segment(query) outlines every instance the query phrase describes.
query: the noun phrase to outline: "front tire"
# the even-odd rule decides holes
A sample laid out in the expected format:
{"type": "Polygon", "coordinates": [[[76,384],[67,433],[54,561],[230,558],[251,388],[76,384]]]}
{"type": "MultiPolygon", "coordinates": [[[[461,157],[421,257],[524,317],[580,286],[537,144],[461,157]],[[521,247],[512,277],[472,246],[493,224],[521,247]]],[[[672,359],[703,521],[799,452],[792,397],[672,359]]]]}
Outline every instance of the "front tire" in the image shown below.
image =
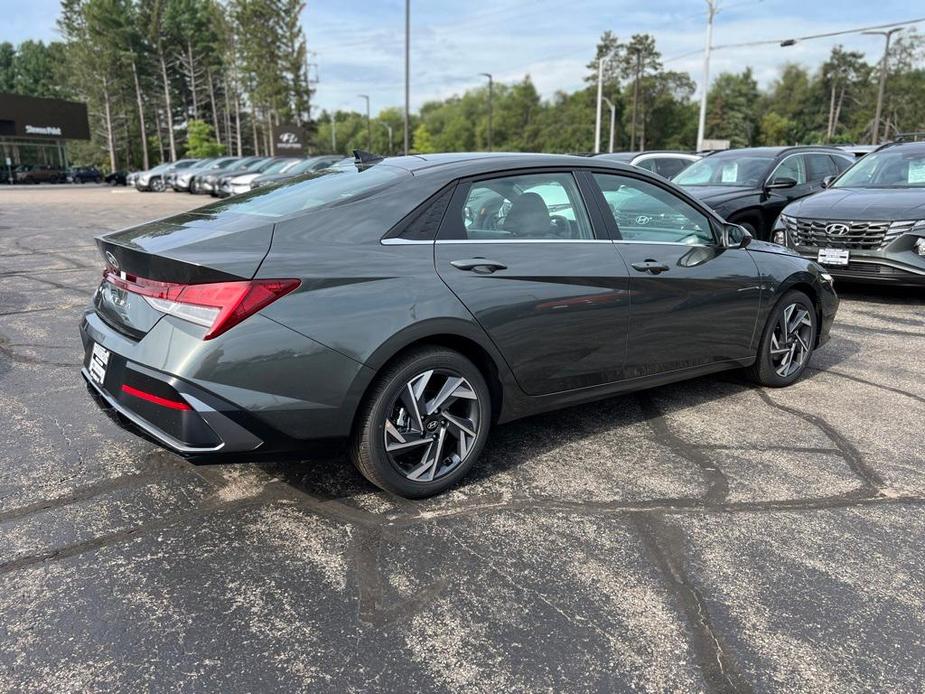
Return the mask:
{"type": "Polygon", "coordinates": [[[442,347],[425,347],[409,353],[387,367],[380,375],[361,406],[354,429],[349,452],[352,461],[363,476],[380,488],[405,498],[423,498],[437,494],[456,484],[469,470],[478,458],[486,442],[491,422],[491,398],[489,388],[477,367],[460,353],[442,347]]]}
{"type": "Polygon", "coordinates": [[[809,297],[799,291],[793,290],[788,292],[779,300],[770,314],[762,336],[756,361],[748,370],[749,377],[758,384],[770,387],[785,387],[797,381],[805,370],[814,349],[817,332],[817,321],[815,309],[809,297]]]}

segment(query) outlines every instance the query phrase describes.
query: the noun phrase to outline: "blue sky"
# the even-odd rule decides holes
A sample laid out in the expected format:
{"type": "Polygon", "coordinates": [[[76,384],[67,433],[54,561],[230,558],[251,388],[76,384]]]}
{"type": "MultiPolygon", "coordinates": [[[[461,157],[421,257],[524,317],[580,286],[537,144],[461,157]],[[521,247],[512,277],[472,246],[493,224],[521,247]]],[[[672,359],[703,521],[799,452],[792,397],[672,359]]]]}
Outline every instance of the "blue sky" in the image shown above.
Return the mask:
{"type": "MultiPolygon", "coordinates": [[[[492,72],[498,81],[515,81],[529,74],[544,97],[580,86],[600,34],[609,28],[622,39],[639,32],[653,33],[668,68],[690,72],[698,83],[702,73],[701,54],[676,57],[702,50],[705,36],[705,0],[412,0],[412,108],[429,99],[445,97],[485,82],[480,72],[492,72]]],[[[358,93],[370,94],[373,113],[386,106],[401,106],[403,99],[404,0],[309,0],[302,20],[320,72],[315,103],[322,108],[362,109],[358,93]]],[[[713,45],[786,38],[910,19],[925,15],[925,5],[918,0],[720,0],[713,45]]],[[[816,67],[836,43],[865,52],[872,60],[880,57],[883,39],[866,36],[845,36],[804,42],[793,47],[757,46],[715,51],[711,71],[713,75],[751,66],[762,85],[770,83],[787,60],[816,67]]],[[[0,0],[0,40],[54,39],[57,0],[0,0]]]]}

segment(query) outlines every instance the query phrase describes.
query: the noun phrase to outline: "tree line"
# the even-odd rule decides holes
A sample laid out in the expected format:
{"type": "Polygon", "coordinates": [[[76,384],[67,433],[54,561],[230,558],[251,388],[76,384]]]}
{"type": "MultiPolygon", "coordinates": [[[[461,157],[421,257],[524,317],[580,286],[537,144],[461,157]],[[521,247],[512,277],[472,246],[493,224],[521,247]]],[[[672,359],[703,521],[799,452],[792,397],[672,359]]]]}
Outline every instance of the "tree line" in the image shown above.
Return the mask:
{"type": "Polygon", "coordinates": [[[148,167],[159,161],[174,160],[184,154],[270,152],[272,126],[281,123],[309,124],[311,89],[305,36],[299,20],[305,0],[118,0],[62,0],[57,26],[62,39],[48,44],[29,40],[15,47],[8,43],[0,43],[0,91],[75,99],[88,103],[93,136],[90,144],[69,143],[70,159],[109,164],[110,169],[148,167]]]}
{"type": "MultiPolygon", "coordinates": [[[[59,26],[62,42],[0,43],[0,91],[80,99],[89,102],[94,141],[72,145],[71,159],[107,163],[112,168],[136,168],[186,155],[271,153],[270,130],[275,123],[294,122],[310,129],[312,151],[346,153],[358,148],[394,155],[401,150],[402,111],[386,107],[367,124],[365,115],[352,111],[320,112],[312,119],[306,40],[299,19],[305,0],[63,0],[59,26]]],[[[581,89],[542,99],[529,76],[511,84],[495,83],[492,95],[492,140],[495,151],[589,152],[594,148],[597,82],[602,74],[602,93],[614,106],[616,117],[614,150],[695,149],[697,129],[696,84],[689,74],[667,69],[653,36],[640,33],[622,41],[609,30],[601,36],[581,89]]],[[[867,62],[862,53],[835,46],[825,62],[813,69],[793,63],[783,64],[776,79],[765,89],[760,88],[751,69],[717,75],[708,92],[706,138],[729,140],[732,146],[872,142],[880,64],[867,62]]],[[[483,86],[443,100],[426,102],[411,118],[412,149],[418,152],[483,150],[488,148],[488,89],[483,86]]],[[[880,136],[886,140],[904,132],[925,129],[925,36],[907,30],[891,46],[880,136]]],[[[606,103],[602,111],[601,146],[608,149],[610,111],[606,103]]]]}

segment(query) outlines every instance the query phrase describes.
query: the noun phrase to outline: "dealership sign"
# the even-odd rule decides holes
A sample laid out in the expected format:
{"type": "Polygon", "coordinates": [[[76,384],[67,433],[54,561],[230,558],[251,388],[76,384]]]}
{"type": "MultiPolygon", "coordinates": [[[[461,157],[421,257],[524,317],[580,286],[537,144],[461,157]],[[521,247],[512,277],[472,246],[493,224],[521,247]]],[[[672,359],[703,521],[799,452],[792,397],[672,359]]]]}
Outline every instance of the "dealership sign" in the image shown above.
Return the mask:
{"type": "Polygon", "coordinates": [[[16,94],[0,93],[0,137],[45,139],[43,138],[90,140],[87,104],[59,99],[41,98],[16,94]]]}
{"type": "Polygon", "coordinates": [[[277,155],[298,155],[305,154],[307,149],[307,138],[305,130],[301,127],[296,125],[278,125],[273,128],[274,150],[277,155]]]}

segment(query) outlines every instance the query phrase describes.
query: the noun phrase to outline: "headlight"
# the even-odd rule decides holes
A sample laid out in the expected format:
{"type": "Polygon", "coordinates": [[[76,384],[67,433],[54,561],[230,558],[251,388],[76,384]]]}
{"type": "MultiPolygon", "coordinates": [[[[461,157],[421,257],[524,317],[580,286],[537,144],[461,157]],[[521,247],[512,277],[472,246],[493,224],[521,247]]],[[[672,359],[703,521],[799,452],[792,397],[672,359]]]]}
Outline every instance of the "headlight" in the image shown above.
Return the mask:
{"type": "Polygon", "coordinates": [[[919,255],[925,257],[925,238],[919,238],[915,243],[915,248],[918,254],[919,255]]]}

